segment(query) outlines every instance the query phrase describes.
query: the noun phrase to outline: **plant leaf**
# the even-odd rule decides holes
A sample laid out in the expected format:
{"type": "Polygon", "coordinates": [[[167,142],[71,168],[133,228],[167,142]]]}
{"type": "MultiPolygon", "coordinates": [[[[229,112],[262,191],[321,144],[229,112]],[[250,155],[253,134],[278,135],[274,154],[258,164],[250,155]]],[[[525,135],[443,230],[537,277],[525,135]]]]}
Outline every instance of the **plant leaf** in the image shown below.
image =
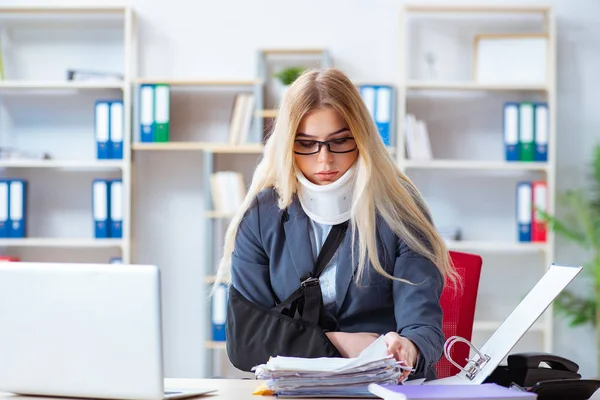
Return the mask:
{"type": "Polygon", "coordinates": [[[562,236],[574,242],[584,248],[588,248],[587,241],[585,235],[581,232],[575,229],[570,227],[564,222],[555,217],[540,209],[537,210],[539,214],[540,218],[548,224],[548,228],[552,230],[557,234],[562,236]]]}
{"type": "Polygon", "coordinates": [[[571,327],[587,324],[585,323],[595,324],[595,313],[596,305],[594,300],[581,298],[573,294],[572,292],[565,290],[554,300],[554,307],[557,314],[561,314],[567,318],[571,327]]]}

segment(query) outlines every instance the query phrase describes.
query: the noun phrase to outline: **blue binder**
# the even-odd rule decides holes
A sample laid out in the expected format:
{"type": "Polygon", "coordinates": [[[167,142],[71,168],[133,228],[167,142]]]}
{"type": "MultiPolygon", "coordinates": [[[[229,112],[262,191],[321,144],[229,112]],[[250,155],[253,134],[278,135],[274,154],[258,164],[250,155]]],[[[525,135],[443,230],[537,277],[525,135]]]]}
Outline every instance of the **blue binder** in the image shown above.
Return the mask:
{"type": "Polygon", "coordinates": [[[533,195],[531,182],[520,182],[517,184],[516,209],[516,215],[518,230],[518,238],[519,242],[531,242],[531,234],[533,211],[533,195]]]}
{"type": "Polygon", "coordinates": [[[226,285],[222,284],[214,290],[215,292],[212,298],[212,309],[211,313],[212,323],[212,337],[213,341],[226,341],[226,336],[225,329],[227,309],[227,289],[226,285]]]}
{"type": "Polygon", "coordinates": [[[96,101],[95,106],[95,135],[97,146],[97,159],[111,159],[110,126],[110,103],[107,101],[96,101]]]}
{"type": "Polygon", "coordinates": [[[110,133],[109,138],[111,145],[111,158],[116,159],[123,159],[123,147],[124,125],[124,116],[123,101],[121,100],[110,102],[110,133]]]}
{"type": "Polygon", "coordinates": [[[512,102],[504,103],[503,128],[503,135],[505,150],[505,155],[506,161],[520,161],[519,142],[519,103],[512,102]]]}
{"type": "Polygon", "coordinates": [[[92,190],[92,206],[94,226],[94,238],[105,238],[109,237],[109,223],[110,225],[109,216],[110,184],[105,180],[97,179],[93,181],[92,190]]]}
{"type": "Polygon", "coordinates": [[[359,87],[359,91],[365,104],[376,125],[383,142],[387,147],[392,145],[394,106],[394,87],[385,85],[363,85],[359,87]]]}
{"type": "Polygon", "coordinates": [[[393,88],[390,86],[377,86],[375,108],[375,121],[380,135],[385,145],[389,147],[391,145],[392,129],[393,101],[393,88]]]}
{"type": "Polygon", "coordinates": [[[544,102],[534,103],[534,160],[538,162],[546,162],[548,155],[549,124],[548,104],[544,102]]]}
{"type": "Polygon", "coordinates": [[[24,238],[26,235],[26,218],[27,212],[26,207],[27,189],[27,184],[25,180],[18,179],[16,180],[9,180],[9,217],[8,236],[12,238],[24,238]]]}
{"type": "Polygon", "coordinates": [[[9,181],[5,180],[0,180],[0,238],[9,238],[9,224],[10,226],[9,215],[10,211],[9,206],[9,181]]]}
{"type": "Polygon", "coordinates": [[[110,230],[109,228],[110,237],[115,238],[122,238],[123,209],[122,180],[113,180],[109,182],[110,186],[109,192],[110,194],[110,204],[109,208],[110,212],[110,230]]]}
{"type": "Polygon", "coordinates": [[[140,105],[139,109],[140,133],[140,142],[154,142],[154,100],[154,85],[150,84],[144,84],[140,86],[140,105]]]}
{"type": "Polygon", "coordinates": [[[109,259],[109,264],[123,264],[123,261],[121,257],[113,257],[109,259]]]}

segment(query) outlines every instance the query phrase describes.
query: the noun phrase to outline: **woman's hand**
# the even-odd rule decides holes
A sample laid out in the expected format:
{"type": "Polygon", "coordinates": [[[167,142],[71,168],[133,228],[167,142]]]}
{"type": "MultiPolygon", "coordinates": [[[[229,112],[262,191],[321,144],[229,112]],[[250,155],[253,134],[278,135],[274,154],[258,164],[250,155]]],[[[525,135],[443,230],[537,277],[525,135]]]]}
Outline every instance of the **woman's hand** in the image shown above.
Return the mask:
{"type": "Polygon", "coordinates": [[[356,357],[367,347],[377,339],[381,335],[374,333],[362,333],[334,332],[326,332],[327,337],[338,350],[343,357],[348,358],[352,358],[356,357]]]}
{"type": "MultiPolygon", "coordinates": [[[[397,332],[389,332],[384,336],[388,351],[388,354],[392,354],[397,361],[402,361],[407,365],[415,369],[418,355],[418,350],[414,343],[408,339],[399,335],[397,332]]],[[[404,381],[410,373],[410,371],[404,370],[399,382],[404,381]]]]}

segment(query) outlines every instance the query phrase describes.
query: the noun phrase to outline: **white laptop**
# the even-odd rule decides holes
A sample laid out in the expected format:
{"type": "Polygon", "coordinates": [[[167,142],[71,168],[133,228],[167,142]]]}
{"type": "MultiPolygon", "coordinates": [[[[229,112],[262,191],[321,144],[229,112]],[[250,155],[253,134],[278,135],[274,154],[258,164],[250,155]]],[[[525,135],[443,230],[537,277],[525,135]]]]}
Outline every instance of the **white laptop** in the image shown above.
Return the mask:
{"type": "Polygon", "coordinates": [[[174,399],[198,396],[213,392],[209,390],[164,390],[162,347],[160,279],[158,267],[147,265],[39,263],[8,262],[0,264],[0,391],[28,395],[136,400],[151,400],[174,399]]]}

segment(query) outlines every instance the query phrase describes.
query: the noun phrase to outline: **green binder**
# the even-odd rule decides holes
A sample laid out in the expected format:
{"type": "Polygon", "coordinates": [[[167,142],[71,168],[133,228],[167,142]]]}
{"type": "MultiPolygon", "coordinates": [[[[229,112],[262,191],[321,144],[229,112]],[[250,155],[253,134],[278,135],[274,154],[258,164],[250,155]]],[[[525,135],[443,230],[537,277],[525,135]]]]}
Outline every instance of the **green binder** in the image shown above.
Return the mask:
{"type": "Polygon", "coordinates": [[[534,131],[535,133],[534,106],[532,102],[521,102],[519,108],[519,143],[520,161],[534,161],[534,131]]]}
{"type": "Polygon", "coordinates": [[[169,142],[170,113],[170,86],[166,84],[155,84],[154,89],[154,142],[169,142]]]}

